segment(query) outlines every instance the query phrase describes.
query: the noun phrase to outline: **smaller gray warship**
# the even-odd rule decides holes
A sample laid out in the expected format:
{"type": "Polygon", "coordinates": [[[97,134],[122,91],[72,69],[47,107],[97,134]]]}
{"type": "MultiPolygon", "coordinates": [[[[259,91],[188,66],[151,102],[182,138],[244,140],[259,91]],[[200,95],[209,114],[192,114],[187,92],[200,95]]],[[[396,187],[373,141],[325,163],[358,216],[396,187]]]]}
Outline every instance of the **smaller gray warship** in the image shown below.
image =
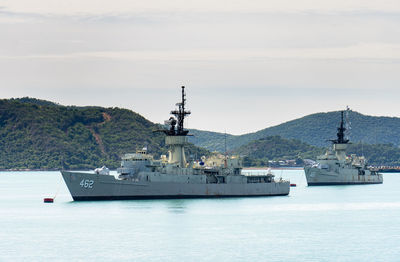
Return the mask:
{"type": "Polygon", "coordinates": [[[346,151],[349,141],[350,140],[345,138],[345,134],[346,128],[344,127],[343,112],[342,110],[341,115],[341,123],[339,129],[338,127],[337,139],[333,140],[329,140],[334,144],[332,150],[328,150],[325,154],[317,157],[317,161],[309,164],[304,167],[304,169],[308,185],[309,186],[336,185],[374,184],[379,184],[383,183],[383,179],[382,174],[378,173],[377,171],[367,167],[366,159],[362,156],[361,157],[354,155],[346,156],[346,151]]]}
{"type": "Polygon", "coordinates": [[[161,156],[161,160],[154,160],[152,156],[148,154],[146,148],[135,153],[126,154],[122,157],[121,166],[118,170],[116,175],[111,175],[107,168],[104,167],[91,172],[60,171],[74,201],[93,200],[146,199],[179,198],[239,197],[288,195],[290,190],[289,181],[281,180],[275,181],[273,174],[258,175],[254,176],[242,174],[242,162],[240,157],[228,157],[224,155],[213,156],[208,159],[202,156],[201,161],[186,162],[184,147],[187,141],[188,130],[183,129],[185,116],[191,113],[185,109],[185,96],[184,87],[182,87],[182,101],[176,104],[179,108],[170,112],[173,116],[165,122],[170,128],[161,131],[166,135],[165,142],[170,147],[169,156],[161,156]]]}

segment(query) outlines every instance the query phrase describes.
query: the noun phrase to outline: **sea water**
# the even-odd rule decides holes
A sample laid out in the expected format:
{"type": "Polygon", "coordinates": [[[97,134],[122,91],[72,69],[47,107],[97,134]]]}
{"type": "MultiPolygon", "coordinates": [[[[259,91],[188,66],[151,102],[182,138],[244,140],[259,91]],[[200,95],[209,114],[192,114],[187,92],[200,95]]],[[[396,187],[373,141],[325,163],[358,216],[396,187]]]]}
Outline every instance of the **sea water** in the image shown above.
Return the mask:
{"type": "Polygon", "coordinates": [[[73,202],[59,172],[0,172],[0,261],[216,261],[221,262],[230,261],[400,261],[400,174],[384,174],[384,184],[378,185],[307,187],[303,170],[273,171],[276,178],[283,177],[298,185],[292,188],[289,196],[244,198],[110,201],[88,202],[73,202]],[[43,198],[56,196],[54,204],[43,203],[43,198]]]}

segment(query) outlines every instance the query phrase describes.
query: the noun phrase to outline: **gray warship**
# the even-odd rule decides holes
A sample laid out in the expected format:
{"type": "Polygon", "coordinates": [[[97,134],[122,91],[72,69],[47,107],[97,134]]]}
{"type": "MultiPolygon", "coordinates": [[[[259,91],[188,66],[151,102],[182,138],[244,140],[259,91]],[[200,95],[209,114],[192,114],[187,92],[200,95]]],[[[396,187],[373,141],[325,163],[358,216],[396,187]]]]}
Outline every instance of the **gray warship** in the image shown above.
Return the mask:
{"type": "Polygon", "coordinates": [[[349,143],[349,139],[346,139],[345,134],[346,129],[344,125],[343,114],[343,110],[341,113],[341,121],[339,129],[338,127],[337,139],[331,141],[333,145],[332,150],[328,150],[324,155],[318,156],[316,162],[312,162],[305,166],[304,169],[308,185],[309,186],[336,185],[374,184],[379,184],[383,183],[383,179],[382,174],[378,173],[378,171],[367,167],[366,159],[362,156],[358,156],[354,155],[346,156],[346,150],[349,143]]]}
{"type": "Polygon", "coordinates": [[[101,200],[146,199],[179,198],[241,197],[260,196],[279,196],[288,195],[290,190],[290,182],[280,179],[275,181],[273,174],[257,175],[250,175],[242,174],[242,162],[240,157],[221,155],[208,158],[203,157],[198,161],[187,162],[185,156],[185,147],[189,130],[184,129],[184,118],[191,113],[185,109],[186,96],[184,87],[182,87],[182,101],[175,105],[179,108],[170,112],[173,116],[164,123],[170,127],[159,131],[165,134],[165,143],[170,147],[169,156],[162,155],[160,160],[154,160],[152,156],[148,154],[146,148],[135,153],[126,154],[122,157],[121,166],[115,175],[111,175],[109,171],[104,167],[91,172],[61,171],[64,180],[74,201],[101,200]]]}

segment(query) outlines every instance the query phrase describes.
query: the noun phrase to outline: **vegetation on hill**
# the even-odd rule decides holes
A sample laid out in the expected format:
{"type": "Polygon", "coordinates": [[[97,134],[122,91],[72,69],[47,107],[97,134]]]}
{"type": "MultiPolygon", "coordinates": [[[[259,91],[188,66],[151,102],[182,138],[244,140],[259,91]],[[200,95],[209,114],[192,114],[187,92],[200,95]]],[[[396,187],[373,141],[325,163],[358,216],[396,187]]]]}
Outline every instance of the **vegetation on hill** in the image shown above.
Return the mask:
{"type": "Polygon", "coordinates": [[[324,149],[309,145],[298,140],[292,139],[285,139],[279,136],[271,136],[253,141],[234,150],[234,153],[244,156],[244,166],[268,166],[268,161],[291,160],[296,160],[297,164],[302,164],[302,159],[312,159],[324,152],[324,149]]]}
{"type": "Polygon", "coordinates": [[[17,101],[28,104],[27,103],[43,106],[60,106],[60,105],[50,101],[44,100],[28,97],[23,97],[21,98],[13,98],[9,100],[13,101],[17,101]]]}
{"type": "MultiPolygon", "coordinates": [[[[253,141],[239,148],[233,152],[244,156],[244,166],[268,166],[268,161],[295,160],[297,164],[302,164],[302,159],[316,159],[317,156],[323,154],[328,149],[326,148],[312,146],[298,140],[292,139],[285,139],[279,136],[270,136],[265,138],[253,141]]],[[[397,147],[391,144],[380,144],[372,145],[358,143],[354,144],[349,144],[347,152],[348,155],[353,154],[366,157],[368,164],[378,166],[384,165],[395,166],[400,166],[400,148],[397,147]]]]}
{"type": "Polygon", "coordinates": [[[355,144],[350,144],[347,151],[347,155],[354,154],[361,156],[365,156],[367,160],[369,165],[380,166],[384,165],[391,166],[400,166],[400,148],[391,144],[377,144],[373,145],[357,143],[355,144]]]}
{"type": "MultiPolygon", "coordinates": [[[[118,108],[86,107],[64,106],[47,101],[31,98],[0,100],[0,169],[91,169],[104,165],[113,168],[118,167],[121,155],[147,146],[149,152],[157,157],[162,154],[167,154],[167,149],[162,132],[153,132],[161,127],[129,110],[118,108]]],[[[307,158],[314,159],[331,145],[325,140],[336,137],[336,129],[340,120],[340,112],[314,114],[254,133],[240,136],[197,130],[190,131],[194,136],[188,139],[197,145],[189,144],[186,151],[188,159],[192,156],[198,157],[209,154],[208,150],[196,146],[202,146],[212,150],[225,151],[225,139],[228,153],[245,155],[245,165],[250,166],[266,166],[269,160],[297,159],[298,160],[307,158]]],[[[351,111],[350,116],[352,124],[352,141],[363,141],[363,143],[350,144],[348,154],[364,155],[372,165],[400,165],[400,118],[366,116],[351,111]]]]}
{"type": "MultiPolygon", "coordinates": [[[[164,141],[164,135],[159,132],[152,132],[160,127],[141,116],[129,110],[117,108],[86,107],[62,106],[46,101],[28,98],[22,99],[0,100],[0,169],[91,169],[102,165],[106,165],[111,168],[115,168],[119,166],[120,157],[125,153],[134,152],[144,146],[148,147],[149,152],[157,156],[168,153],[164,141]]],[[[189,145],[187,154],[206,155],[209,151],[189,145]]]]}
{"type": "Polygon", "coordinates": [[[196,145],[201,145],[201,147],[209,149],[211,151],[215,151],[224,152],[225,150],[225,139],[226,141],[226,148],[229,152],[230,151],[234,149],[233,143],[236,137],[236,136],[228,134],[221,133],[194,129],[190,129],[190,134],[193,135],[189,137],[189,142],[190,142],[196,145]]]}
{"type": "MultiPolygon", "coordinates": [[[[337,128],[340,122],[340,111],[313,114],[253,133],[246,134],[238,136],[227,135],[227,141],[228,149],[235,149],[252,141],[270,136],[278,135],[287,139],[296,139],[311,145],[322,147],[330,146],[327,140],[336,138],[337,128]]],[[[349,117],[351,124],[351,141],[355,143],[361,142],[365,144],[392,144],[396,146],[400,146],[400,118],[392,117],[384,117],[366,116],[354,111],[349,111],[349,117]]],[[[211,151],[217,150],[223,153],[224,147],[224,134],[204,131],[196,130],[196,139],[192,140],[195,145],[206,148],[211,151]]]]}

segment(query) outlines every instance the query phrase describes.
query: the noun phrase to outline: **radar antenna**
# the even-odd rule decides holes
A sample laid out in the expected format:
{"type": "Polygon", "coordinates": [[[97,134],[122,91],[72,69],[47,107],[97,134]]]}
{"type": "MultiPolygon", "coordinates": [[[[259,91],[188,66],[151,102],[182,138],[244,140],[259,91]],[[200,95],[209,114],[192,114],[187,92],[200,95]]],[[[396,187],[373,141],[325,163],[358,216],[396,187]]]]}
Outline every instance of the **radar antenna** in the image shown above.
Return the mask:
{"type": "Polygon", "coordinates": [[[175,118],[171,117],[166,123],[170,124],[170,129],[168,130],[164,130],[164,132],[168,135],[185,136],[187,135],[189,131],[188,130],[184,130],[184,122],[185,116],[191,114],[191,112],[187,110],[185,110],[185,105],[186,99],[185,88],[186,87],[182,86],[182,100],[181,102],[176,104],[178,107],[178,109],[171,111],[171,114],[175,116],[175,118]],[[177,124],[176,131],[175,129],[175,125],[177,124]]]}

